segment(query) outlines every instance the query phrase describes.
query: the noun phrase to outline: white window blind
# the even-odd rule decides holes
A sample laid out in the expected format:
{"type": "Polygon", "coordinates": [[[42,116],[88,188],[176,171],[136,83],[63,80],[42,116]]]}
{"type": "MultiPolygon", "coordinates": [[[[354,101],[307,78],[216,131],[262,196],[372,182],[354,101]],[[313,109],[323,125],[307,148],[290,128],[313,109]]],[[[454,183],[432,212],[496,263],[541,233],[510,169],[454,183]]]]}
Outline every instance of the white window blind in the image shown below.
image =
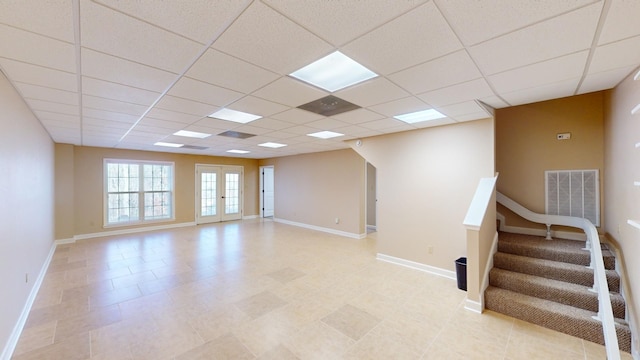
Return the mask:
{"type": "Polygon", "coordinates": [[[563,171],[545,171],[545,192],[546,198],[545,205],[546,213],[552,215],[559,215],[580,217],[589,219],[596,226],[600,226],[599,183],[599,174],[598,170],[565,170],[563,171]]]}

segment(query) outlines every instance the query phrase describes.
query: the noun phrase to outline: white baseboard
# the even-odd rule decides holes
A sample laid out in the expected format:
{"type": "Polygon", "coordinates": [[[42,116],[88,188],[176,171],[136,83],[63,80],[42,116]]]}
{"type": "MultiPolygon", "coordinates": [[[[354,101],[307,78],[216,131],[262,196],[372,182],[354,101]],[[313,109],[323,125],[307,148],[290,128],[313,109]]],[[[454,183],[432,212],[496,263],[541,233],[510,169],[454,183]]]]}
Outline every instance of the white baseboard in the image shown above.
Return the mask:
{"type": "Polygon", "coordinates": [[[259,215],[245,215],[247,216],[243,216],[242,219],[245,220],[254,219],[259,218],[259,215]]]}
{"type": "Polygon", "coordinates": [[[304,228],[319,231],[341,236],[356,239],[363,239],[368,235],[364,234],[359,234],[346,232],[329,228],[322,227],[301,223],[291,221],[277,218],[272,219],[276,222],[285,224],[304,228]]]}
{"type": "Polygon", "coordinates": [[[14,327],[7,343],[0,357],[3,360],[9,360],[13,354],[18,343],[18,341],[26,323],[27,319],[37,295],[42,284],[50,263],[55,252],[56,246],[56,242],[53,242],[50,251],[41,268],[37,278],[24,306],[20,316],[14,327]]]}
{"type": "MultiPolygon", "coordinates": [[[[529,235],[541,236],[546,237],[546,229],[538,229],[519,227],[506,225],[504,215],[497,213],[495,217],[499,220],[500,226],[500,231],[514,233],[529,235]]],[[[551,234],[553,238],[567,239],[569,240],[586,241],[586,234],[582,232],[576,232],[560,231],[552,230],[551,234]]]]}
{"type": "Polygon", "coordinates": [[[473,301],[468,299],[465,299],[465,304],[464,308],[467,310],[480,314],[482,314],[484,307],[482,303],[480,302],[473,301]]]}
{"type": "Polygon", "coordinates": [[[185,222],[183,223],[170,224],[162,225],[152,226],[132,228],[116,230],[107,231],[95,233],[76,235],[71,239],[62,239],[56,240],[56,244],[63,244],[74,243],[79,240],[83,240],[88,239],[108,236],[112,236],[129,234],[134,233],[145,232],[158,230],[162,230],[185,227],[194,226],[197,224],[194,222],[185,222]]]}
{"type": "Polygon", "coordinates": [[[387,262],[406,267],[421,271],[440,276],[453,280],[457,280],[456,273],[453,271],[443,269],[420,263],[383,254],[377,253],[376,259],[387,262]]]}

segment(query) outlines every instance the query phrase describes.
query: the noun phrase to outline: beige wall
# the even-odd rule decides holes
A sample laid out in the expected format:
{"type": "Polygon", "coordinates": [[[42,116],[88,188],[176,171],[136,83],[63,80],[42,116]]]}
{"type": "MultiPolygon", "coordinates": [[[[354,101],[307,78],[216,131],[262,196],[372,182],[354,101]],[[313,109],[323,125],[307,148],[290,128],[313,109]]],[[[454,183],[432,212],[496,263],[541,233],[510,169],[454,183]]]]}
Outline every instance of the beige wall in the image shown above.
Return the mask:
{"type": "Polygon", "coordinates": [[[68,161],[73,158],[74,146],[70,144],[55,144],[55,239],[67,239],[72,238],[75,233],[75,227],[74,208],[75,204],[74,165],[74,161],[68,161]]]}
{"type": "Polygon", "coordinates": [[[375,167],[369,163],[367,163],[366,178],[366,225],[371,226],[376,226],[376,211],[377,207],[376,204],[376,187],[377,189],[376,180],[377,176],[375,167]]]}
{"type": "Polygon", "coordinates": [[[454,271],[454,261],[461,256],[466,256],[466,230],[462,224],[480,178],[494,176],[494,126],[492,118],[476,121],[393,134],[363,139],[362,146],[353,148],[377,168],[378,228],[378,253],[454,271]],[[433,253],[429,254],[428,247],[433,247],[433,253]]]}
{"type": "MultiPolygon", "coordinates": [[[[128,227],[104,228],[103,191],[103,159],[108,158],[140,160],[170,161],[175,163],[175,221],[161,222],[153,225],[195,222],[195,164],[231,165],[244,167],[244,216],[258,215],[258,160],[247,159],[139,151],[89,147],[73,147],[71,152],[67,147],[58,146],[56,156],[56,178],[62,183],[73,184],[74,206],[58,207],[65,213],[56,215],[56,233],[57,239],[71,238],[75,235],[90,234],[119,229],[124,229],[128,227]],[[68,218],[73,218],[73,232],[69,232],[68,218]]],[[[68,192],[57,194],[57,204],[62,204],[68,192]]],[[[63,187],[67,190],[68,186],[61,185],[57,188],[63,187]]],[[[133,227],[149,226],[148,224],[133,227]]]]}
{"type": "MultiPolygon", "coordinates": [[[[496,168],[500,175],[497,184],[498,190],[532,211],[540,213],[545,213],[545,187],[544,174],[545,170],[562,170],[599,169],[601,178],[601,210],[603,208],[602,179],[604,163],[603,122],[604,96],[602,91],[583,95],[500,109],[496,110],[496,168]],[[556,140],[556,133],[571,132],[571,140],[556,140]]],[[[499,205],[498,209],[506,218],[506,225],[545,229],[544,225],[529,223],[499,205]]],[[[606,219],[601,211],[601,223],[606,219]]]]}
{"type": "MultiPolygon", "coordinates": [[[[614,239],[621,251],[623,270],[627,277],[627,283],[625,287],[626,300],[630,304],[637,331],[640,324],[640,263],[638,259],[640,252],[640,230],[627,224],[628,219],[640,220],[640,187],[633,186],[634,181],[640,181],[640,148],[636,148],[635,144],[640,143],[640,113],[631,116],[630,112],[640,101],[640,81],[633,81],[634,72],[612,91],[608,92],[605,98],[605,124],[604,128],[605,156],[604,190],[606,202],[605,207],[605,224],[604,229],[610,238],[614,239]]],[[[636,343],[636,349],[640,347],[636,343]]]]}
{"type": "Polygon", "coordinates": [[[0,73],[0,159],[1,168],[3,173],[0,177],[0,222],[0,288],[2,293],[0,304],[0,354],[4,351],[9,351],[6,347],[13,330],[19,319],[38,276],[52,248],[54,237],[54,145],[48,134],[1,72],[0,73]],[[30,275],[27,283],[25,274],[30,275]]]}
{"type": "Polygon", "coordinates": [[[260,166],[274,165],[275,209],[275,218],[303,224],[315,226],[358,235],[365,233],[364,208],[364,193],[365,162],[354,150],[342,150],[292,156],[261,160],[260,166]],[[339,218],[339,224],[335,223],[335,218],[339,218]]]}

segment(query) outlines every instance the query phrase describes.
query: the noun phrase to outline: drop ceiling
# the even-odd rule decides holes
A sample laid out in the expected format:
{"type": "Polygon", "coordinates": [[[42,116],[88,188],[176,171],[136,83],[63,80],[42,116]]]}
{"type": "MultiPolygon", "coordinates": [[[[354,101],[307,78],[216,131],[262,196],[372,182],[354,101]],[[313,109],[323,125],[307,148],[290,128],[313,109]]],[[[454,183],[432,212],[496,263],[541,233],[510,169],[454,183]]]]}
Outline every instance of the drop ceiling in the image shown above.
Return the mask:
{"type": "Polygon", "coordinates": [[[56,142],[87,146],[254,158],[264,158],[347,148],[346,140],[480,119],[491,116],[486,107],[500,108],[613,88],[640,65],[640,1],[482,0],[402,0],[335,1],[317,0],[194,1],[50,0],[1,1],[0,5],[0,68],[56,142]],[[331,93],[287,75],[337,50],[378,74],[377,78],[331,93]],[[331,117],[306,111],[297,107],[331,95],[360,107],[331,117]],[[206,117],[223,107],[262,116],[259,120],[244,124],[206,117]],[[443,119],[409,125],[392,116],[433,108],[447,116],[443,119]],[[215,135],[202,139],[171,135],[181,129],[215,135]],[[345,136],[324,140],[306,136],[319,131],[339,132],[345,136]],[[215,136],[228,131],[256,135],[245,139],[215,136]],[[184,148],[165,148],[152,145],[157,142],[185,143],[184,148]],[[277,149],[257,146],[268,141],[288,145],[277,149]],[[226,153],[232,149],[250,151],[246,154],[226,153]]]}

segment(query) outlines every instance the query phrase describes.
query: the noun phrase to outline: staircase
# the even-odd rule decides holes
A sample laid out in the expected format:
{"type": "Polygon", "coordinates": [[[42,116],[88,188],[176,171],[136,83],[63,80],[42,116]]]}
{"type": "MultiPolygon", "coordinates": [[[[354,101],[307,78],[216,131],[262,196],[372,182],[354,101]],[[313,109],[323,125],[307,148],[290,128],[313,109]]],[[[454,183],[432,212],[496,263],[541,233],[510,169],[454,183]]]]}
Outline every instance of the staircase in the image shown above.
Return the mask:
{"type": "MultiPolygon", "coordinates": [[[[593,342],[604,345],[603,332],[601,323],[592,317],[597,315],[598,307],[597,294],[589,290],[593,285],[593,270],[586,267],[590,264],[590,252],[582,249],[585,242],[559,239],[547,240],[543,237],[499,232],[498,251],[494,256],[494,268],[490,271],[489,280],[490,284],[485,293],[485,308],[593,342]]],[[[619,294],[620,288],[620,279],[615,269],[615,258],[605,245],[601,245],[615,321],[620,351],[631,352],[631,333],[625,321],[625,305],[623,297],[619,294]]]]}

